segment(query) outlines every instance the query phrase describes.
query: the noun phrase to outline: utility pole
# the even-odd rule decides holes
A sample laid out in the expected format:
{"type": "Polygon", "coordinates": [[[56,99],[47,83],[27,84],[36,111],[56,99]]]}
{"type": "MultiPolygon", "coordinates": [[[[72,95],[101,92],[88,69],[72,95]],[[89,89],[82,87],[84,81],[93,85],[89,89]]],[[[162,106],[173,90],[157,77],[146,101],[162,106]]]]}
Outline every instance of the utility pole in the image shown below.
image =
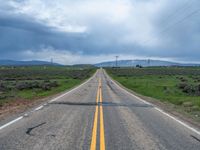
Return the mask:
{"type": "Polygon", "coordinates": [[[150,65],[150,59],[147,60],[148,66],[150,65]]]}
{"type": "Polygon", "coordinates": [[[134,68],[134,60],[133,58],[131,66],[134,68]]]}
{"type": "Polygon", "coordinates": [[[116,69],[118,65],[118,60],[119,56],[115,56],[116,58],[116,69]]]}
{"type": "Polygon", "coordinates": [[[53,58],[51,58],[51,65],[53,65],[53,58]]]}

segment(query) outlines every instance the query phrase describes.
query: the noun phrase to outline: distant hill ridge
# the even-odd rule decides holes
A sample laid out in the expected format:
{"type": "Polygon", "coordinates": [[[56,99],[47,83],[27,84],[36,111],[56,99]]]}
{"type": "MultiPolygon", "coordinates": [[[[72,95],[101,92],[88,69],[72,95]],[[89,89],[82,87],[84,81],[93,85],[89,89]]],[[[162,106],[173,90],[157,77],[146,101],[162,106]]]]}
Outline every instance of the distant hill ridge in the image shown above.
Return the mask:
{"type": "Polygon", "coordinates": [[[0,60],[0,66],[35,66],[46,65],[50,65],[61,66],[61,64],[48,62],[46,61],[33,60],[31,61],[23,61],[9,60],[0,60]]]}
{"type": "MultiPolygon", "coordinates": [[[[144,67],[153,66],[200,66],[200,64],[180,63],[167,61],[157,60],[141,60],[137,59],[135,60],[119,60],[118,63],[118,67],[133,67],[137,65],[140,65],[144,67]]],[[[36,66],[49,65],[60,66],[64,66],[60,64],[58,63],[53,63],[46,61],[35,60],[29,61],[25,61],[7,60],[0,60],[0,66],[36,66]]],[[[116,61],[106,61],[108,62],[103,62],[95,64],[94,65],[94,66],[99,67],[115,67],[116,65],[116,61]]],[[[71,66],[77,66],[81,67],[85,66],[86,67],[93,66],[89,64],[76,64],[71,66]]]]}
{"type": "MultiPolygon", "coordinates": [[[[186,64],[180,63],[167,61],[157,60],[150,60],[152,59],[146,60],[141,60],[138,59],[134,60],[120,60],[117,62],[117,66],[120,67],[129,67],[133,66],[133,67],[137,65],[140,65],[144,67],[153,66],[200,66],[200,64],[194,64],[184,63],[186,64]]],[[[115,67],[116,65],[116,61],[106,61],[108,62],[103,62],[95,64],[95,66],[100,67],[115,67]]]]}

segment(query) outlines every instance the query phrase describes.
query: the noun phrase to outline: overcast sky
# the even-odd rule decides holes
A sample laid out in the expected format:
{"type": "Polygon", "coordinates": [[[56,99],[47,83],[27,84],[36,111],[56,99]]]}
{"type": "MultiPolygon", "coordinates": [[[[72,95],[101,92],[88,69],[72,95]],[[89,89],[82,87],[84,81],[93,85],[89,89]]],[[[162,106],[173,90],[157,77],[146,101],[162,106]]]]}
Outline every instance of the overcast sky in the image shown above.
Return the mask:
{"type": "Polygon", "coordinates": [[[183,62],[200,62],[200,0],[58,0],[54,1],[50,0],[0,0],[0,59],[29,60],[45,60],[50,61],[51,57],[56,62],[64,64],[87,63],[93,63],[110,60],[113,60],[115,55],[119,55],[121,59],[154,59],[169,60],[183,62]]]}

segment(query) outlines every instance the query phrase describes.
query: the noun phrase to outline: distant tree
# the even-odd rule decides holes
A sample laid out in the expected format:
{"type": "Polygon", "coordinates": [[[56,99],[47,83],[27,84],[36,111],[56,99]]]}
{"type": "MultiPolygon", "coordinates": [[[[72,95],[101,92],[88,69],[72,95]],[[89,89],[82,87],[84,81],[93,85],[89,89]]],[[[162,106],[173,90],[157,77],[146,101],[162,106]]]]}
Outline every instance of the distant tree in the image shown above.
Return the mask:
{"type": "Polygon", "coordinates": [[[142,66],[138,64],[137,63],[136,68],[142,68],[142,66]]]}

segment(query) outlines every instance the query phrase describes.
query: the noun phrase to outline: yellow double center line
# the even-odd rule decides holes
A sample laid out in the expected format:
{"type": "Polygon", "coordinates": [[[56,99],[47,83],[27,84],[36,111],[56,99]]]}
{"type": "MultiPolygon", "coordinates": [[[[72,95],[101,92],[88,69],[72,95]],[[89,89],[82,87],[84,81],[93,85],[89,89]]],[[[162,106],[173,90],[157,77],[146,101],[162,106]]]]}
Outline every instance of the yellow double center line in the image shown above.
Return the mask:
{"type": "Polygon", "coordinates": [[[92,134],[92,138],[91,143],[90,150],[96,150],[96,143],[97,135],[98,119],[98,112],[100,107],[100,150],[105,150],[105,142],[104,127],[103,111],[102,100],[102,86],[101,79],[99,79],[98,90],[97,89],[96,104],[97,102],[94,118],[93,129],[92,134]]]}

